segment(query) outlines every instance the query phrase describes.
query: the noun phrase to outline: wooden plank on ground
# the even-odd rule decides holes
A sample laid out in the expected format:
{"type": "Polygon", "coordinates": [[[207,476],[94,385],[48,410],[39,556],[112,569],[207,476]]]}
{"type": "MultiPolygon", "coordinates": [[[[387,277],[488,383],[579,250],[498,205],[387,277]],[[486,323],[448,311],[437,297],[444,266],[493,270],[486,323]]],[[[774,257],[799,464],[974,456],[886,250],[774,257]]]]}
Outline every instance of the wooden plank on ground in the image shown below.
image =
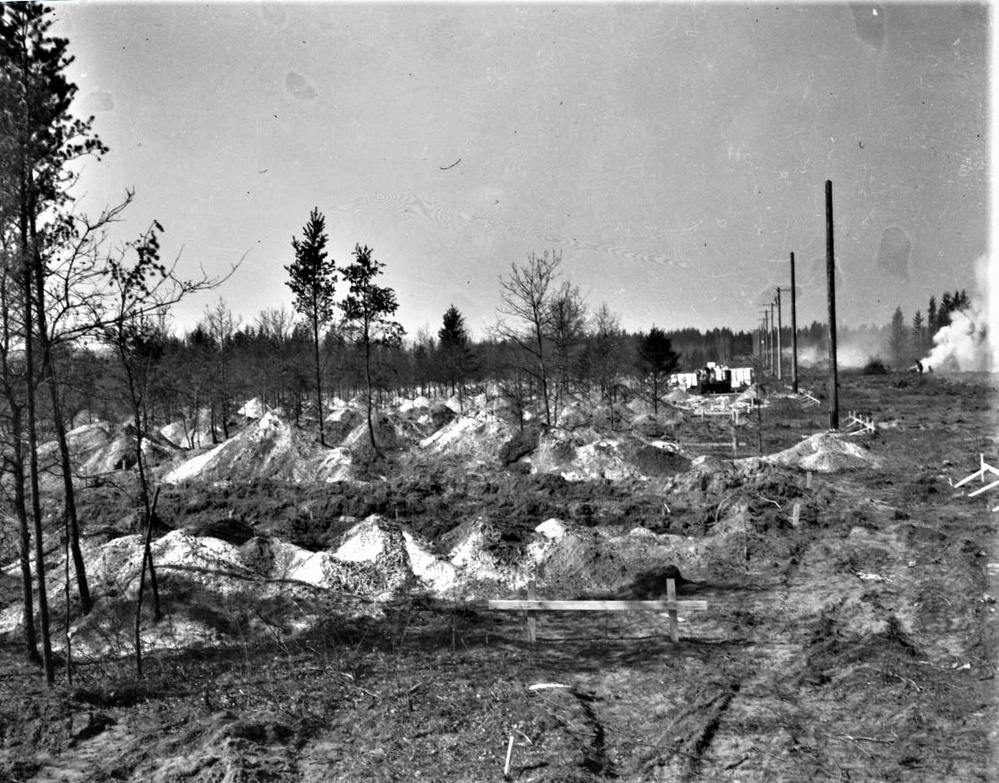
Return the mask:
{"type": "MultiPolygon", "coordinates": [[[[527,611],[527,629],[529,642],[534,643],[537,635],[536,630],[536,613],[533,611],[527,611]]],[[[536,585],[535,580],[531,579],[528,585],[528,596],[529,600],[536,600],[536,585]]]]}
{"type": "Polygon", "coordinates": [[[550,611],[645,611],[664,612],[687,611],[707,611],[709,602],[698,600],[665,601],[645,600],[556,600],[534,599],[494,599],[487,602],[489,608],[505,610],[550,611]]]}
{"type": "Polygon", "coordinates": [[[678,643],[678,619],[676,607],[676,599],[675,580],[669,579],[667,582],[667,603],[671,608],[668,609],[669,624],[669,630],[671,642],[678,643]]]}

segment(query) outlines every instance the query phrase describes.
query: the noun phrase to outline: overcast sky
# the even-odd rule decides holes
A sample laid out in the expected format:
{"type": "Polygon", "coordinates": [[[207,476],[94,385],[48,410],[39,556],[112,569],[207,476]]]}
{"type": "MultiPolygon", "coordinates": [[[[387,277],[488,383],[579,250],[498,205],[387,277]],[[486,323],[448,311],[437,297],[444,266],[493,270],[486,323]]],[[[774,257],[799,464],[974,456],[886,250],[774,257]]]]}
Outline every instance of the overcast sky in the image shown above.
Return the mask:
{"type": "Polygon", "coordinates": [[[561,251],[565,274],[595,308],[605,300],[628,329],[726,326],[753,329],[776,286],[789,284],[789,252],[798,260],[799,321],[825,320],[825,180],[833,180],[840,320],[884,324],[898,304],[909,319],[934,293],[975,286],[974,268],[988,247],[988,15],[984,5],[777,4],[380,4],[226,3],[221,5],[87,2],[58,6],[56,33],[70,38],[79,114],[90,115],[110,154],[86,166],[77,191],[90,212],[119,199],[127,186],[137,191],[122,231],[131,238],[156,218],[165,226],[164,254],[181,254],[181,272],[221,271],[245,255],[241,269],[217,294],[192,300],[178,309],[178,325],[188,328],[219,294],[249,324],[261,309],[292,305],[284,268],[313,206],[326,214],[332,257],[346,264],[356,243],[372,246],[400,300],[399,319],[411,333],[425,325],[435,334],[450,303],[460,308],[477,338],[496,320],[500,276],[534,252],[561,251]]]}

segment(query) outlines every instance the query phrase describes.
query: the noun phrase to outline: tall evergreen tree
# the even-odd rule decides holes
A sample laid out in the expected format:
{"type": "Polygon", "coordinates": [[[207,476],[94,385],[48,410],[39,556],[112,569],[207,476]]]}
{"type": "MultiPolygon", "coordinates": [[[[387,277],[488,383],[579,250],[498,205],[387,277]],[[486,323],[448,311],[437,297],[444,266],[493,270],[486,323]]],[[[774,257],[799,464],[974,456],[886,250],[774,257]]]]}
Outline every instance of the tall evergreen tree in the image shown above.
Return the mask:
{"type": "Polygon", "coordinates": [[[335,286],[337,281],[336,268],[332,260],[327,258],[326,248],[328,237],[325,231],[325,217],[314,207],[304,228],[302,240],[291,239],[296,261],[285,267],[290,276],[287,283],[295,296],[294,308],[308,320],[313,340],[317,412],[319,420],[320,444],[325,445],[325,437],[322,386],[322,372],[320,348],[322,330],[333,319],[335,286]]]}
{"type": "Polygon", "coordinates": [[[897,307],[893,314],[890,326],[889,337],[889,347],[893,364],[895,369],[899,369],[908,363],[907,359],[908,331],[905,325],[904,317],[901,308],[897,307]]]}
{"type": "Polygon", "coordinates": [[[912,339],[913,353],[917,360],[927,352],[926,335],[926,329],[923,316],[921,311],[917,310],[912,319],[912,339]]]}
{"type": "Polygon", "coordinates": [[[405,332],[402,326],[390,318],[398,309],[397,297],[391,288],[379,286],[373,280],[383,272],[384,264],[374,259],[371,248],[358,244],[355,249],[353,263],[340,269],[344,281],[349,284],[349,293],[340,304],[344,317],[346,334],[362,349],[367,402],[367,421],[370,440],[373,448],[377,454],[382,455],[376,440],[373,423],[372,369],[372,355],[376,346],[398,346],[405,332]]]}
{"type": "Polygon", "coordinates": [[[475,358],[469,346],[469,337],[465,327],[464,318],[458,309],[452,304],[444,314],[442,327],[438,332],[438,359],[441,376],[440,380],[449,385],[452,393],[457,389],[461,401],[464,383],[470,373],[475,369],[475,358]]]}
{"type": "Polygon", "coordinates": [[[639,335],[637,358],[636,364],[640,379],[645,387],[653,405],[654,413],[658,414],[658,404],[661,392],[667,387],[669,377],[679,365],[679,356],[673,349],[671,341],[664,331],[654,326],[647,334],[639,335]]]}

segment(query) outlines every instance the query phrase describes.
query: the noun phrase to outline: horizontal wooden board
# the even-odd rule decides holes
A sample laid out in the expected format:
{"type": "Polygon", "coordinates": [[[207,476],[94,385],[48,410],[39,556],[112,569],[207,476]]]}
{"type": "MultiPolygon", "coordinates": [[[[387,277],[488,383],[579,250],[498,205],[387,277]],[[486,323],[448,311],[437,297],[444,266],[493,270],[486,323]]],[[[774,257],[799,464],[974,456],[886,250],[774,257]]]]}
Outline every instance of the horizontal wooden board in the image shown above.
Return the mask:
{"type": "Polygon", "coordinates": [[[707,601],[690,601],[616,600],[553,600],[531,599],[512,599],[508,600],[488,600],[488,608],[505,610],[558,611],[652,611],[656,612],[679,611],[706,611],[708,607],[707,601]]]}

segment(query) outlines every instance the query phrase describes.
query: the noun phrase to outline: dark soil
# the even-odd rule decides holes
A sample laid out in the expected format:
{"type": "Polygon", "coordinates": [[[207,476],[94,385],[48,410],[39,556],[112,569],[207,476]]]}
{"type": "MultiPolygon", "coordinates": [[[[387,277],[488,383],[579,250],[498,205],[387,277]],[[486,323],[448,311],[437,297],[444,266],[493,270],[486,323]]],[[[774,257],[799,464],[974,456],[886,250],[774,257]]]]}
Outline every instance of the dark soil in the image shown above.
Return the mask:
{"type": "MultiPolygon", "coordinates": [[[[267,482],[163,491],[158,509],[167,524],[238,541],[248,533],[283,537],[308,548],[332,547],[351,521],[377,512],[445,547],[455,529],[483,517],[500,533],[496,550],[513,559],[535,525],[553,516],[600,532],[640,528],[680,535],[691,548],[724,528],[737,531],[696,574],[667,561],[626,574],[615,564],[593,561],[593,569],[621,581],[618,597],[659,598],[666,578],[676,578],[681,596],[708,601],[708,611],[681,613],[679,644],[669,643],[665,618],[650,613],[540,612],[537,644],[527,644],[522,617],[473,603],[402,594],[376,618],[357,616],[332,597],[312,630],[222,647],[150,655],[142,681],[128,659],[85,662],[49,690],[10,639],[0,649],[0,780],[219,781],[501,780],[511,740],[510,779],[522,781],[926,781],[996,780],[996,577],[999,561],[994,532],[999,492],[973,499],[951,485],[979,468],[979,453],[998,464],[994,390],[988,377],[856,375],[842,377],[841,406],[876,419],[878,434],[864,437],[881,466],[824,475],[774,467],[667,470],[649,482],[572,482],[508,470],[466,472],[452,464],[405,466],[383,482],[304,487],[267,482]]],[[[786,402],[738,425],[740,457],[790,446],[827,425],[826,411],[786,402]]],[[[87,513],[90,533],[104,535],[129,526],[128,499],[107,490],[87,513]]],[[[728,419],[683,420],[674,431],[680,444],[732,442],[728,419]]],[[[705,446],[697,453],[724,456],[725,448],[705,446]]]]}

